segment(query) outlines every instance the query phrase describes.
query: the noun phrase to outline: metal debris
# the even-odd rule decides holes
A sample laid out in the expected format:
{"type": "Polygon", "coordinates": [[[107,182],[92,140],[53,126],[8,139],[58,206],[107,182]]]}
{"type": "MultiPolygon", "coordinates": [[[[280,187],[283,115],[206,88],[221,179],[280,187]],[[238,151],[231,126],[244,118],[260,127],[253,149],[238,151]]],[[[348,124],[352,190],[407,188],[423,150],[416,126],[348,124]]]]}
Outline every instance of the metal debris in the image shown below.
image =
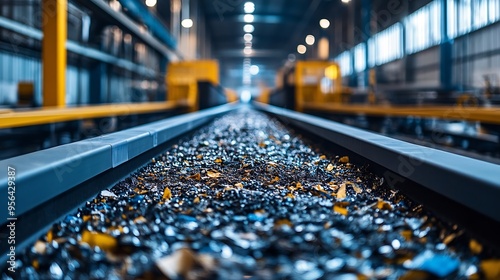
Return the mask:
{"type": "Polygon", "coordinates": [[[137,278],[146,279],[167,278],[202,279],[406,279],[441,277],[466,278],[475,276],[495,277],[499,275],[498,262],[477,240],[473,241],[461,230],[436,219],[421,206],[381,185],[382,179],[366,171],[366,167],[353,165],[347,155],[337,156],[312,146],[276,121],[254,111],[246,110],[225,116],[199,131],[189,139],[184,139],[108,191],[104,191],[76,212],[55,223],[51,229],[23,253],[19,252],[19,267],[13,276],[3,271],[3,278],[31,279],[102,279],[137,278]]]}

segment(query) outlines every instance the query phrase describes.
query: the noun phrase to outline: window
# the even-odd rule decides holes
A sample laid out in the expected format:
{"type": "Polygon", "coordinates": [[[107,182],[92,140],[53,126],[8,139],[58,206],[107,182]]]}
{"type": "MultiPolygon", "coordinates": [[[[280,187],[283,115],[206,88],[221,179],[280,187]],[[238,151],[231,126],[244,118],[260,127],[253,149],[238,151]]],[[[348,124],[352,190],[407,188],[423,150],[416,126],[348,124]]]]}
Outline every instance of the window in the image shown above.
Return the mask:
{"type": "Polygon", "coordinates": [[[352,56],[350,51],[344,51],[344,52],[337,56],[338,57],[334,60],[340,65],[341,73],[342,77],[348,76],[352,74],[352,63],[351,65],[352,60],[352,56]]]}
{"type": "Polygon", "coordinates": [[[410,15],[405,19],[406,41],[406,53],[411,54],[428,48],[440,43],[442,39],[441,32],[442,25],[441,22],[441,12],[442,6],[440,1],[433,1],[410,15]]]}
{"type": "Polygon", "coordinates": [[[487,9],[488,11],[488,19],[490,24],[496,22],[500,20],[500,0],[489,0],[487,9]]]}
{"type": "Polygon", "coordinates": [[[448,36],[451,38],[455,38],[493,23],[500,20],[500,0],[448,0],[448,36]]]}
{"type": "Polygon", "coordinates": [[[397,23],[382,31],[375,35],[370,39],[368,43],[369,53],[369,66],[371,67],[387,63],[400,58],[403,56],[402,39],[402,25],[399,23],[397,23]]]}
{"type": "Polygon", "coordinates": [[[366,49],[366,45],[363,43],[361,43],[356,46],[355,46],[353,50],[354,54],[355,70],[357,72],[361,72],[365,70],[366,68],[366,59],[365,55],[366,49]]]}

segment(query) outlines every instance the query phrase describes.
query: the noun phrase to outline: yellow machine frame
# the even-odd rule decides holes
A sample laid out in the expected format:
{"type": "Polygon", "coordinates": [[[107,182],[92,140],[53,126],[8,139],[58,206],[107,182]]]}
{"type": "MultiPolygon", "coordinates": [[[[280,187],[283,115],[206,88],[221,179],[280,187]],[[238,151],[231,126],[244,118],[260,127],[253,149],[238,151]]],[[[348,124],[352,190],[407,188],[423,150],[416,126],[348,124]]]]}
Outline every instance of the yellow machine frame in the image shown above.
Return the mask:
{"type": "Polygon", "coordinates": [[[219,84],[219,66],[217,60],[199,60],[195,61],[182,61],[170,63],[167,68],[166,80],[167,88],[167,101],[185,102],[191,112],[198,110],[198,81],[205,81],[210,82],[215,85],[219,84]]]}
{"type": "Polygon", "coordinates": [[[339,65],[337,63],[328,61],[298,61],[296,64],[295,74],[296,94],[295,104],[297,111],[303,111],[304,105],[306,103],[319,103],[330,102],[339,103],[343,101],[343,94],[342,79],[339,65]]]}

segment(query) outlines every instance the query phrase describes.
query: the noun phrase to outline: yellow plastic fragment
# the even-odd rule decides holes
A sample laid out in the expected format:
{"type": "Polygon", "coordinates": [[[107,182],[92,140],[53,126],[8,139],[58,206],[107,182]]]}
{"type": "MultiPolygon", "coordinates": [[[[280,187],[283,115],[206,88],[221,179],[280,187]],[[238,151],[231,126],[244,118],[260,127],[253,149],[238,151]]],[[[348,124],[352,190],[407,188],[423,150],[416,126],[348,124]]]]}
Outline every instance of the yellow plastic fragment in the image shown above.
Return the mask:
{"type": "Polygon", "coordinates": [[[216,171],[210,170],[208,171],[207,172],[207,176],[211,178],[217,178],[221,177],[221,173],[220,173],[216,171]]]}
{"type": "Polygon", "coordinates": [[[34,248],[35,252],[37,252],[39,254],[44,254],[46,250],[46,243],[39,240],[35,243],[34,248]]]}
{"type": "Polygon", "coordinates": [[[98,247],[102,249],[102,250],[109,251],[115,249],[117,245],[117,240],[113,237],[107,234],[103,233],[91,232],[86,230],[82,232],[81,242],[86,243],[91,246],[94,247],[98,247]]]}
{"type": "Polygon", "coordinates": [[[321,155],[320,158],[320,160],[325,160],[326,159],[326,155],[321,155]]]}
{"type": "Polygon", "coordinates": [[[358,194],[362,193],[362,189],[354,184],[352,184],[353,190],[358,194]]]}
{"type": "Polygon", "coordinates": [[[334,169],[334,165],[330,164],[329,164],[326,169],[328,171],[332,171],[334,169]]]}
{"type": "Polygon", "coordinates": [[[146,218],[142,217],[144,216],[140,216],[134,219],[134,223],[145,223],[147,222],[146,218]]]}
{"type": "Polygon", "coordinates": [[[156,265],[163,274],[171,279],[176,279],[181,277],[183,278],[187,278],[188,272],[192,270],[196,263],[196,256],[194,252],[187,248],[182,248],[170,255],[159,259],[156,261],[156,265]]]}
{"type": "Polygon", "coordinates": [[[471,275],[468,277],[468,280],[480,280],[481,278],[479,274],[477,273],[475,273],[471,275]]]}
{"type": "Polygon", "coordinates": [[[400,278],[398,279],[403,280],[425,280],[430,278],[430,276],[427,272],[414,270],[410,270],[404,275],[400,278]]]}
{"type": "Polygon", "coordinates": [[[292,227],[292,224],[290,220],[286,219],[282,219],[275,221],[275,227],[287,226],[292,227]]]}
{"type": "Polygon", "coordinates": [[[39,268],[39,261],[36,259],[32,261],[32,265],[34,269],[35,267],[35,270],[38,270],[39,268]]]}
{"type": "Polygon", "coordinates": [[[171,190],[167,187],[165,187],[164,192],[162,198],[165,200],[169,200],[173,197],[172,196],[171,190]]]}
{"type": "Polygon", "coordinates": [[[197,197],[193,200],[193,203],[198,204],[200,203],[200,199],[201,198],[197,197]]]}
{"type": "Polygon", "coordinates": [[[406,241],[410,241],[412,238],[413,234],[411,230],[402,230],[401,232],[401,236],[405,238],[406,241]]]}
{"type": "Polygon", "coordinates": [[[325,192],[324,188],[320,185],[319,184],[312,187],[314,188],[314,189],[321,192],[325,192]]]}
{"type": "Polygon", "coordinates": [[[289,193],[285,196],[288,198],[295,199],[295,196],[291,193],[289,193]]]}
{"type": "Polygon", "coordinates": [[[53,236],[52,229],[48,231],[46,236],[47,242],[52,242],[53,238],[53,236]]]}
{"type": "Polygon", "coordinates": [[[449,235],[445,238],[444,237],[443,243],[447,245],[448,245],[456,238],[456,234],[454,233],[453,233],[449,235]]]}
{"type": "Polygon", "coordinates": [[[221,158],[217,158],[217,160],[216,158],[214,162],[217,163],[222,163],[222,159],[221,158]]]}
{"type": "Polygon", "coordinates": [[[337,193],[337,199],[342,199],[346,198],[346,186],[345,184],[341,184],[339,189],[337,193]]]}
{"type": "Polygon", "coordinates": [[[340,158],[339,161],[341,163],[349,163],[350,160],[348,156],[344,156],[340,158]]]}
{"type": "Polygon", "coordinates": [[[348,209],[344,208],[340,206],[335,205],[333,208],[334,212],[338,213],[342,215],[347,216],[348,214],[348,209]]]}
{"type": "Polygon", "coordinates": [[[357,280],[369,280],[369,279],[366,275],[362,274],[357,274],[357,280]]]}
{"type": "Polygon", "coordinates": [[[479,254],[481,253],[483,248],[481,243],[480,243],[474,239],[471,239],[469,245],[469,247],[472,253],[475,254],[479,254]]]}
{"type": "Polygon", "coordinates": [[[376,205],[378,209],[383,210],[392,210],[392,207],[389,202],[381,200],[378,200],[377,205],[376,205]]]}
{"type": "Polygon", "coordinates": [[[281,178],[277,176],[273,178],[269,183],[269,184],[273,184],[279,181],[280,179],[281,178]]]}
{"type": "Polygon", "coordinates": [[[238,188],[242,188],[245,186],[241,183],[238,183],[234,185],[234,186],[238,188]]]}
{"type": "Polygon", "coordinates": [[[496,279],[500,279],[500,259],[491,259],[489,260],[485,260],[480,263],[480,267],[482,272],[485,277],[485,279],[492,279],[490,280],[496,279]]]}
{"type": "Polygon", "coordinates": [[[292,189],[295,190],[300,190],[298,189],[303,190],[304,190],[302,184],[299,182],[297,182],[295,188],[292,189]]]}
{"type": "Polygon", "coordinates": [[[190,179],[194,179],[198,181],[202,180],[201,179],[201,174],[199,173],[197,173],[188,177],[190,179]]]}

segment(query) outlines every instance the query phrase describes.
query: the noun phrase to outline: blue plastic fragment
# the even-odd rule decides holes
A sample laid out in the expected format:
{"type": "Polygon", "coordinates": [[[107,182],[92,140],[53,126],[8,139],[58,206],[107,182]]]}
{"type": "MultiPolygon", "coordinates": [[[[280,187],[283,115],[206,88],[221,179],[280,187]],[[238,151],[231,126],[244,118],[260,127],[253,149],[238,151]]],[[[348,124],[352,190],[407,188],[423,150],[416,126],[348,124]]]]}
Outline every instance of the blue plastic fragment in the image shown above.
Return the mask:
{"type": "Polygon", "coordinates": [[[248,215],[248,217],[249,221],[254,222],[259,222],[264,220],[265,218],[263,215],[259,215],[252,213],[248,215]]]}
{"type": "Polygon", "coordinates": [[[144,196],[142,195],[137,195],[133,197],[130,201],[130,202],[135,203],[140,203],[143,199],[144,201],[144,196]]]}
{"type": "Polygon", "coordinates": [[[428,250],[416,256],[406,268],[425,271],[433,274],[439,277],[445,277],[449,275],[458,269],[460,264],[459,260],[455,258],[448,255],[442,254],[436,254],[428,250]]]}

